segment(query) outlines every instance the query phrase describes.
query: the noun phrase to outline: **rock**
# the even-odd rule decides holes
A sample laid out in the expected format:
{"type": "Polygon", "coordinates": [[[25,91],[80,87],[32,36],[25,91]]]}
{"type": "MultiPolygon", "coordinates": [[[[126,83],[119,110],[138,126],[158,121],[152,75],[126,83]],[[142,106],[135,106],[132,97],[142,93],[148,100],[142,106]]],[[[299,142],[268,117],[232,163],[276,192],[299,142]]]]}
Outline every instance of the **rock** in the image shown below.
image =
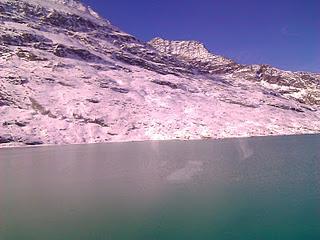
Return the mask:
{"type": "Polygon", "coordinates": [[[285,110],[289,110],[299,112],[301,113],[305,111],[304,110],[298,107],[293,106],[289,106],[282,104],[267,104],[270,106],[278,108],[285,110]]]}
{"type": "Polygon", "coordinates": [[[57,82],[57,83],[65,87],[75,87],[73,85],[62,81],[61,81],[57,82]]]}
{"type": "Polygon", "coordinates": [[[72,47],[66,46],[62,44],[57,44],[53,46],[53,54],[59,57],[75,59],[77,59],[88,62],[104,62],[104,60],[100,57],[96,55],[85,49],[81,49],[72,47]]]}
{"type": "Polygon", "coordinates": [[[17,125],[19,127],[26,127],[29,123],[24,121],[14,120],[9,120],[11,121],[6,121],[1,125],[4,126],[8,126],[17,125]]]}
{"type": "Polygon", "coordinates": [[[124,93],[125,94],[129,93],[129,90],[124,88],[122,88],[112,87],[111,90],[119,93],[124,93]]]}
{"type": "Polygon", "coordinates": [[[100,100],[91,98],[90,99],[86,99],[87,101],[91,103],[96,103],[94,104],[99,103],[100,103],[100,100]]]}
{"type": "Polygon", "coordinates": [[[0,144],[9,143],[14,141],[14,137],[13,139],[12,135],[8,134],[3,134],[5,135],[0,135],[0,144]]]}
{"type": "Polygon", "coordinates": [[[174,83],[168,81],[154,80],[150,82],[152,82],[153,83],[164,86],[167,86],[173,89],[178,89],[178,85],[174,83]]]}
{"type": "Polygon", "coordinates": [[[23,141],[25,145],[31,146],[40,145],[44,144],[43,141],[36,139],[27,139],[23,141]]]}
{"type": "Polygon", "coordinates": [[[192,93],[195,93],[199,91],[196,89],[189,88],[184,85],[179,83],[180,84],[176,84],[168,81],[155,80],[152,80],[151,82],[159,85],[166,86],[167,86],[173,89],[179,89],[184,91],[188,91],[192,93]]]}
{"type": "Polygon", "coordinates": [[[44,42],[52,42],[49,39],[42,36],[37,35],[32,33],[27,33],[23,32],[18,34],[17,33],[11,34],[4,34],[0,35],[0,43],[1,43],[6,46],[28,46],[35,43],[44,42]]]}
{"type": "Polygon", "coordinates": [[[13,103],[12,100],[8,99],[8,96],[2,95],[1,94],[1,88],[0,90],[0,107],[6,106],[10,106],[11,103],[13,103]]]}
{"type": "Polygon", "coordinates": [[[99,26],[92,22],[79,16],[72,14],[64,14],[55,10],[53,10],[42,20],[47,23],[56,27],[62,28],[73,31],[80,32],[85,32],[89,31],[93,29],[99,28],[99,26]]]}
{"type": "Polygon", "coordinates": [[[102,127],[108,127],[109,125],[105,123],[104,119],[101,118],[97,118],[93,120],[89,120],[88,123],[94,123],[100,125],[102,127]]]}
{"type": "Polygon", "coordinates": [[[109,79],[103,79],[99,81],[99,84],[100,88],[109,88],[118,84],[117,83],[115,80],[109,79]]]}
{"type": "Polygon", "coordinates": [[[226,65],[234,63],[232,60],[210,53],[203,44],[197,41],[171,41],[163,39],[158,37],[151,40],[149,44],[161,52],[179,56],[189,60],[195,60],[201,62],[214,62],[215,64],[226,65]]]}
{"type": "Polygon", "coordinates": [[[46,61],[49,59],[40,57],[29,51],[23,50],[22,51],[21,49],[16,52],[16,55],[22,59],[26,60],[27,61],[46,61]]]}
{"type": "Polygon", "coordinates": [[[13,120],[9,120],[11,121],[6,121],[1,125],[6,126],[10,126],[15,124],[15,121],[13,120]]]}
{"type": "Polygon", "coordinates": [[[26,127],[28,124],[28,122],[24,121],[20,121],[16,120],[15,122],[15,126],[16,125],[20,127],[26,127]]]}
{"type": "Polygon", "coordinates": [[[1,99],[0,97],[0,107],[5,106],[10,106],[10,102],[4,99],[1,99]]]}
{"type": "Polygon", "coordinates": [[[8,81],[7,82],[13,85],[20,85],[27,84],[29,82],[27,78],[19,76],[8,76],[4,78],[8,81]]]}

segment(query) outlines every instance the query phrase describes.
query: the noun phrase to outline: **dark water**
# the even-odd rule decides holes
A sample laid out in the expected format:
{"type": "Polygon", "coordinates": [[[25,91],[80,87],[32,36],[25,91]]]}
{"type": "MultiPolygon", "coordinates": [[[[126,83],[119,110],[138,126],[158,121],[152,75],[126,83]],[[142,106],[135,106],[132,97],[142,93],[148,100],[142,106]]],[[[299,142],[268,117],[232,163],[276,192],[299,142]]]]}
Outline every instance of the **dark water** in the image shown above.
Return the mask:
{"type": "Polygon", "coordinates": [[[80,146],[50,147],[0,150],[0,240],[44,240],[137,239],[141,240],[166,239],[273,240],[320,239],[320,136],[270,137],[213,141],[122,143],[80,146]]]}

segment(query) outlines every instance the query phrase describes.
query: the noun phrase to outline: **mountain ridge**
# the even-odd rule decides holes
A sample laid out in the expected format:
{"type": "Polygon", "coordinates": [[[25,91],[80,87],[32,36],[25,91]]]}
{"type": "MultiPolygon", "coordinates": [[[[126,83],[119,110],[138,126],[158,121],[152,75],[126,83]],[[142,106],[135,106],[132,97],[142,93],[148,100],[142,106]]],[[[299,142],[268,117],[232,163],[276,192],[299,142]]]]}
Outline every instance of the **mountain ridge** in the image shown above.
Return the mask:
{"type": "MultiPolygon", "coordinates": [[[[233,78],[241,77],[253,81],[259,82],[265,85],[268,84],[279,84],[278,88],[285,87],[295,87],[295,91],[303,92],[307,84],[308,85],[313,85],[317,90],[304,97],[296,98],[296,100],[302,102],[314,105],[320,105],[320,97],[319,93],[320,89],[320,74],[300,71],[290,71],[282,70],[266,64],[255,64],[249,65],[239,64],[234,61],[208,51],[203,44],[197,41],[177,41],[167,40],[160,38],[155,38],[148,42],[149,44],[160,52],[175,56],[197,66],[202,69],[210,73],[223,74],[230,74],[233,78]]],[[[296,94],[291,97],[297,96],[296,94]]]]}

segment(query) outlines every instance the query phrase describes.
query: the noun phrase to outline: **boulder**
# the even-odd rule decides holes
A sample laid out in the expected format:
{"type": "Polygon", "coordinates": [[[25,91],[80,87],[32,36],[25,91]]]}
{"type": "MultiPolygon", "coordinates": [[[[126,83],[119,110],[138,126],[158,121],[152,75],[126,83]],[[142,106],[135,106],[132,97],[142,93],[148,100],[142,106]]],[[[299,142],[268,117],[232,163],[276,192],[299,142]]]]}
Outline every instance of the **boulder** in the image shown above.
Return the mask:
{"type": "Polygon", "coordinates": [[[14,141],[14,137],[13,139],[12,135],[8,134],[3,134],[5,135],[0,135],[0,144],[9,143],[14,141]]]}
{"type": "Polygon", "coordinates": [[[24,140],[24,144],[30,146],[40,145],[44,144],[44,142],[38,139],[37,139],[29,138],[31,139],[26,139],[24,140]]]}

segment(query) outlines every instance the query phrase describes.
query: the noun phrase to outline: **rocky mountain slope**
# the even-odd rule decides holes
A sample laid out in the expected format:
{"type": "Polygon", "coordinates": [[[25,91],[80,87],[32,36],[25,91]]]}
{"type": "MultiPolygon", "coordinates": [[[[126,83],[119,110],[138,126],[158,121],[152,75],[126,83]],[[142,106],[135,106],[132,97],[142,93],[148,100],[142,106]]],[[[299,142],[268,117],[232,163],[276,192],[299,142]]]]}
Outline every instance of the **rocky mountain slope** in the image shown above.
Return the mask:
{"type": "Polygon", "coordinates": [[[222,74],[227,75],[232,78],[242,78],[251,81],[259,82],[263,86],[271,90],[276,90],[277,92],[285,97],[291,98],[303,103],[311,105],[320,105],[320,74],[301,72],[284,71],[267,65],[242,65],[224,57],[213,54],[208,51],[203,44],[195,41],[170,41],[159,38],[155,38],[148,43],[160,52],[175,56],[184,61],[198,67],[204,72],[215,74],[222,74]]]}
{"type": "Polygon", "coordinates": [[[0,146],[49,144],[94,143],[110,141],[127,141],[157,139],[199,139],[282,134],[320,133],[319,74],[287,72],[264,65],[243,66],[223,57],[209,53],[202,44],[195,42],[166,41],[159,38],[145,43],[122,31],[100,16],[88,7],[75,0],[0,0],[0,146]]]}

